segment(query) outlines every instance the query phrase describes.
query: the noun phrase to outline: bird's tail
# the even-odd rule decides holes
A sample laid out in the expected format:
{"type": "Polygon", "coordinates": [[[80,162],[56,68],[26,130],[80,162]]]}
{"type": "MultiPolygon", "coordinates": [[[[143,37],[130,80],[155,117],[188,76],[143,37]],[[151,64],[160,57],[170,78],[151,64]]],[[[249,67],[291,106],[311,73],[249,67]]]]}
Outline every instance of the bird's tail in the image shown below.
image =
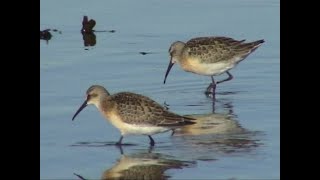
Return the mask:
{"type": "Polygon", "coordinates": [[[244,43],[240,44],[237,48],[240,50],[246,51],[250,51],[250,53],[251,53],[259,47],[265,42],[262,38],[261,40],[253,41],[255,42],[244,43]]]}
{"type": "Polygon", "coordinates": [[[238,54],[242,54],[242,56],[241,60],[245,59],[247,56],[253,52],[265,42],[262,38],[261,40],[259,40],[252,42],[239,44],[236,48],[236,52],[237,51],[240,53],[238,54]]]}

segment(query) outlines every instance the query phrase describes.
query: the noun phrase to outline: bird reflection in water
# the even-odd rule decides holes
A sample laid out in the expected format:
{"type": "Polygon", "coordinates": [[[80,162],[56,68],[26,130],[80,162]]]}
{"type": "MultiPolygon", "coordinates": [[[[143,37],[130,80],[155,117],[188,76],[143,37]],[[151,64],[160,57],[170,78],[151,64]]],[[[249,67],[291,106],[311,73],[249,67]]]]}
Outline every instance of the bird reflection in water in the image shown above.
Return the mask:
{"type": "Polygon", "coordinates": [[[217,153],[221,153],[226,154],[237,152],[250,152],[261,144],[258,135],[262,132],[251,131],[246,129],[242,127],[236,119],[238,117],[234,114],[232,102],[218,101],[222,103],[221,104],[225,112],[217,113],[198,114],[184,115],[188,117],[194,118],[196,123],[191,125],[187,127],[182,127],[175,130],[172,134],[172,138],[173,144],[181,144],[187,153],[196,155],[195,160],[204,159],[199,155],[205,155],[202,157],[207,157],[208,160],[214,160],[217,153]],[[198,153],[193,153],[194,150],[198,153]]]}
{"type": "Polygon", "coordinates": [[[86,46],[85,50],[90,50],[86,47],[94,46],[96,45],[96,34],[95,36],[94,32],[89,32],[91,33],[87,32],[81,32],[82,34],[84,44],[85,48],[86,46]]]}
{"type": "Polygon", "coordinates": [[[94,32],[108,32],[113,33],[116,31],[114,30],[105,30],[99,31],[92,29],[95,27],[96,23],[97,22],[93,19],[88,20],[88,16],[83,16],[83,18],[81,32],[83,39],[85,48],[86,46],[85,50],[89,50],[88,47],[97,45],[96,44],[96,36],[94,32]]]}
{"type": "MultiPolygon", "coordinates": [[[[93,19],[88,20],[88,16],[84,16],[83,18],[82,25],[81,33],[82,33],[84,44],[85,47],[91,46],[95,46],[96,44],[96,36],[93,29],[96,24],[96,21],[93,19]]],[[[85,48],[85,50],[88,50],[88,48],[85,48]]]]}
{"type": "Polygon", "coordinates": [[[58,32],[60,35],[62,32],[56,29],[46,29],[41,31],[40,29],[40,40],[45,40],[47,45],[49,41],[50,39],[51,41],[52,36],[53,36],[51,32],[58,32]]]}
{"type": "Polygon", "coordinates": [[[105,171],[102,176],[102,179],[143,179],[147,179],[154,180],[159,179],[164,180],[170,178],[170,176],[164,172],[170,169],[180,169],[191,166],[196,162],[188,161],[182,161],[174,159],[174,157],[158,153],[146,152],[143,153],[137,153],[129,155],[125,155],[123,154],[116,164],[111,168],[105,171]]]}
{"type": "Polygon", "coordinates": [[[46,41],[48,45],[48,41],[51,39],[52,35],[50,32],[50,29],[46,29],[42,31],[40,29],[40,39],[45,40],[46,40],[46,41]]]}
{"type": "MultiPolygon", "coordinates": [[[[152,153],[153,149],[154,148],[150,147],[148,152],[140,152],[127,155],[124,154],[121,146],[119,148],[121,152],[121,156],[115,164],[110,168],[104,171],[101,177],[102,180],[128,180],[137,179],[160,180],[165,180],[171,178],[170,174],[166,173],[167,170],[172,169],[180,169],[190,167],[196,163],[193,161],[182,161],[178,160],[171,156],[159,153],[152,153]]],[[[86,180],[84,177],[78,174],[73,174],[82,180],[86,180]]]]}
{"type": "Polygon", "coordinates": [[[184,115],[188,117],[194,118],[196,123],[187,127],[180,128],[175,131],[176,135],[182,136],[185,135],[194,135],[215,134],[229,134],[242,133],[246,131],[245,129],[241,127],[239,123],[235,120],[236,116],[233,111],[233,106],[231,102],[228,102],[223,104],[224,109],[228,111],[224,113],[214,113],[200,114],[184,115]]]}

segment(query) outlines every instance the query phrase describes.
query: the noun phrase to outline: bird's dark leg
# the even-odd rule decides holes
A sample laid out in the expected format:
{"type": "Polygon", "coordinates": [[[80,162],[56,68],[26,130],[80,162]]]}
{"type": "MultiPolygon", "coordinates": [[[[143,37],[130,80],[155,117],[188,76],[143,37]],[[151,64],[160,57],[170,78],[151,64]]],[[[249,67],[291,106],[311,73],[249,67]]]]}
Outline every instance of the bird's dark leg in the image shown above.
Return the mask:
{"type": "Polygon", "coordinates": [[[205,94],[208,95],[212,95],[213,98],[215,95],[216,84],[214,80],[213,76],[211,76],[212,83],[208,86],[206,91],[205,94]]]}
{"type": "Polygon", "coordinates": [[[73,174],[82,180],[88,180],[83,177],[75,173],[73,173],[73,174]]]}
{"type": "Polygon", "coordinates": [[[121,155],[125,154],[124,153],[121,145],[118,145],[117,148],[119,148],[120,152],[121,155]]]}
{"type": "Polygon", "coordinates": [[[150,140],[150,145],[153,146],[155,145],[155,143],[153,139],[149,134],[148,136],[150,140]]]}
{"type": "MultiPolygon", "coordinates": [[[[213,76],[211,76],[212,83],[209,85],[205,93],[207,96],[208,97],[212,98],[212,112],[216,111],[215,110],[215,100],[216,102],[215,96],[216,84],[214,80],[213,76]]],[[[174,131],[172,134],[173,136],[174,131]]]]}
{"type": "Polygon", "coordinates": [[[218,84],[226,81],[230,81],[232,78],[233,80],[233,78],[232,74],[227,71],[225,72],[228,74],[228,78],[225,79],[217,82],[216,84],[218,84]]]}
{"type": "Polygon", "coordinates": [[[148,153],[152,153],[152,152],[154,148],[154,146],[149,146],[148,153]]]}
{"type": "Polygon", "coordinates": [[[172,129],[171,137],[172,136],[175,134],[175,129],[172,129]]]}
{"type": "Polygon", "coordinates": [[[120,146],[122,145],[122,141],[123,137],[122,134],[119,140],[115,145],[120,146]]]}
{"type": "Polygon", "coordinates": [[[168,105],[165,101],[164,104],[164,108],[167,110],[169,110],[169,103],[168,105]]]}
{"type": "Polygon", "coordinates": [[[212,113],[215,113],[215,97],[213,97],[212,104],[212,113]]]}

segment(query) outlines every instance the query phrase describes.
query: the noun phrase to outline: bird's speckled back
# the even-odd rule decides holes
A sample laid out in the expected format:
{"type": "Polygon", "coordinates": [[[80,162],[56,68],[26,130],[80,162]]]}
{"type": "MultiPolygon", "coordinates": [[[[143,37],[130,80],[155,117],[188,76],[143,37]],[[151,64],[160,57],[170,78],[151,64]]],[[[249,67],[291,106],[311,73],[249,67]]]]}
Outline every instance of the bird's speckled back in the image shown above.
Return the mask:
{"type": "Polygon", "coordinates": [[[231,38],[225,37],[200,37],[191,39],[187,42],[184,48],[183,57],[191,57],[199,59],[201,63],[214,63],[222,61],[227,61],[232,59],[236,56],[240,57],[252,52],[255,47],[260,44],[264,42],[263,40],[256,41],[251,43],[244,43],[245,40],[241,40],[239,41],[231,38]]]}
{"type": "Polygon", "coordinates": [[[109,103],[114,105],[113,109],[120,115],[124,122],[132,124],[144,124],[148,125],[167,126],[180,126],[186,124],[194,124],[189,120],[193,120],[192,118],[184,117],[168,111],[162,106],[153,100],[145,96],[138,94],[127,92],[122,92],[113,95],[109,97],[109,103]]]}

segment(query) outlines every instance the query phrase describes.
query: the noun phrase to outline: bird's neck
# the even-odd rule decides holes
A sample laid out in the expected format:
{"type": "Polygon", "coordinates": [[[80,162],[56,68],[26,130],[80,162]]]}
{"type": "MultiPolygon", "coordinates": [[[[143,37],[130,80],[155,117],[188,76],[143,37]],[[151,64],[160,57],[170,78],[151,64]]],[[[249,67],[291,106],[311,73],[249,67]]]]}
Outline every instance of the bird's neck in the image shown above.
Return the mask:
{"type": "Polygon", "coordinates": [[[97,104],[98,106],[97,107],[101,113],[105,113],[112,109],[113,107],[113,103],[110,99],[110,96],[106,96],[102,98],[101,98],[98,104],[97,104]]]}

